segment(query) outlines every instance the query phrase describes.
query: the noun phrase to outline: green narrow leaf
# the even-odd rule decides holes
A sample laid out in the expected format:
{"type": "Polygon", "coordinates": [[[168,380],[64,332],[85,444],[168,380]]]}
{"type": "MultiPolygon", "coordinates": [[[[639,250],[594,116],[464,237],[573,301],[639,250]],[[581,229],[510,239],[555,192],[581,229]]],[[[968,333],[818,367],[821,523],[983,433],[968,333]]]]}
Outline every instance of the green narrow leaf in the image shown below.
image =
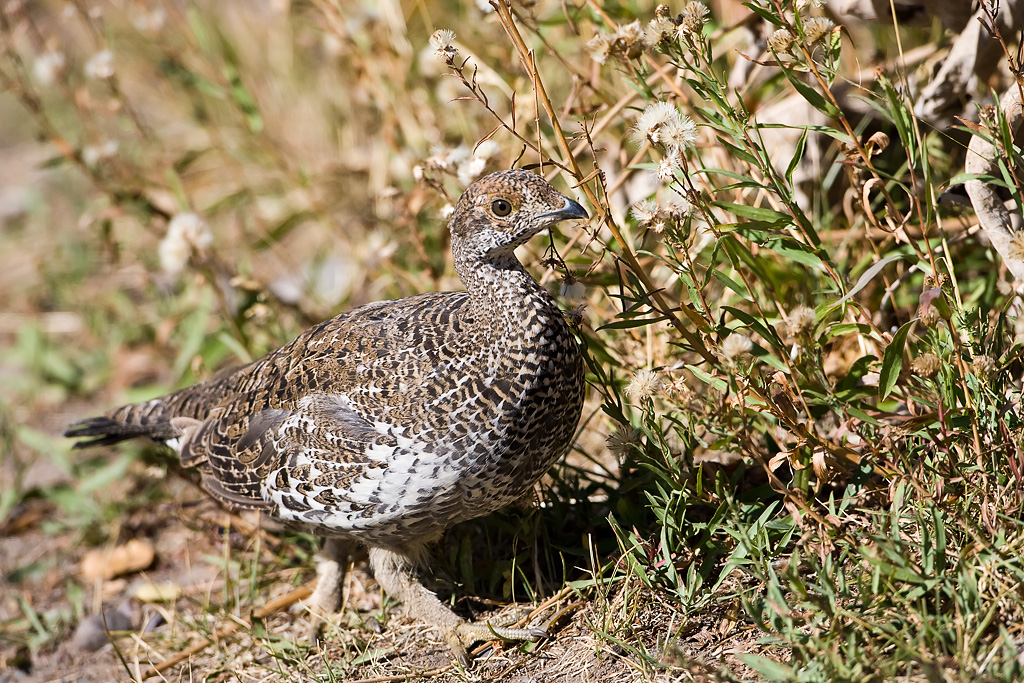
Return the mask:
{"type": "Polygon", "coordinates": [[[894,261],[907,257],[907,254],[896,253],[882,259],[867,269],[858,280],[855,286],[851,289],[840,299],[833,304],[829,305],[824,313],[821,317],[824,317],[844,304],[870,283],[881,271],[885,266],[894,261]]]}
{"type": "Polygon", "coordinates": [[[745,300],[750,300],[751,298],[750,294],[745,287],[734,280],[724,273],[718,270],[712,271],[712,276],[724,286],[740,295],[745,300]]]}
{"type": "Polygon", "coordinates": [[[902,325],[894,336],[892,341],[886,348],[883,355],[882,366],[879,378],[879,397],[882,401],[890,394],[901,372],[903,363],[903,354],[907,336],[911,327],[917,318],[902,325]]]}
{"type": "Polygon", "coordinates": [[[757,207],[729,202],[714,201],[711,205],[725,210],[737,216],[748,219],[770,224],[792,224],[792,217],[786,214],[767,208],[757,207]]]}
{"type": "Polygon", "coordinates": [[[794,680],[794,672],[792,667],[787,667],[778,661],[764,657],[759,654],[752,654],[744,653],[737,655],[742,663],[749,667],[771,681],[790,681],[794,680]]]}
{"type": "Polygon", "coordinates": [[[838,117],[841,113],[838,109],[825,99],[823,95],[810,85],[801,80],[799,76],[795,74],[790,69],[782,68],[783,72],[791,84],[798,92],[801,97],[819,111],[830,119],[838,117]]]}
{"type": "Polygon", "coordinates": [[[808,128],[804,127],[796,146],[793,152],[793,156],[785,172],[785,179],[787,184],[791,189],[793,186],[793,174],[802,161],[806,145],[808,134],[808,128]]]}
{"type": "Polygon", "coordinates": [[[792,261],[817,269],[824,269],[824,265],[822,260],[817,254],[818,250],[815,249],[795,240],[786,238],[788,239],[773,240],[765,244],[768,249],[792,261]]]}

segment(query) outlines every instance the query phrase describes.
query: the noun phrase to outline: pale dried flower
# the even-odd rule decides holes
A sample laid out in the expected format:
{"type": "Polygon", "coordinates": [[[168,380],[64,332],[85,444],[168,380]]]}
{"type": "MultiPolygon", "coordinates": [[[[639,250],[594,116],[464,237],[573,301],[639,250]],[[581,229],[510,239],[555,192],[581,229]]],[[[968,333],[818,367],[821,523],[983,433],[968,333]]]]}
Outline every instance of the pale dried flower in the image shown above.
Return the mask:
{"type": "Polygon", "coordinates": [[[486,157],[473,155],[460,163],[458,167],[457,176],[460,183],[465,186],[469,185],[482,174],[486,167],[487,161],[486,157]]]}
{"type": "Polygon", "coordinates": [[[795,36],[788,30],[783,28],[775,31],[771,34],[767,40],[768,46],[776,53],[781,54],[785,54],[789,53],[795,41],[795,36]]]}
{"type": "Polygon", "coordinates": [[[633,138],[639,145],[649,140],[654,144],[662,143],[661,128],[669,121],[681,117],[677,108],[669,102],[657,101],[647,106],[637,119],[633,129],[633,138]]]}
{"type": "Polygon", "coordinates": [[[57,77],[64,68],[66,59],[63,53],[55,51],[50,51],[40,55],[33,63],[33,75],[37,83],[42,86],[48,86],[54,83],[57,77]]]}
{"type": "Polygon", "coordinates": [[[453,44],[455,39],[455,33],[448,29],[439,29],[432,34],[429,40],[430,45],[434,50],[437,57],[448,62],[453,61],[458,52],[453,44]]]}
{"type": "Polygon", "coordinates": [[[803,28],[808,44],[813,45],[827,36],[833,29],[836,25],[830,20],[823,17],[814,17],[804,21],[803,28]]]}
{"type": "Polygon", "coordinates": [[[626,395],[635,402],[639,402],[652,397],[662,389],[663,385],[662,379],[656,371],[644,369],[637,372],[630,381],[625,390],[626,395]]]}
{"type": "Polygon", "coordinates": [[[682,167],[681,159],[677,153],[671,152],[661,159],[655,172],[657,179],[664,182],[670,182],[675,179],[675,171],[682,167]]]}
{"type": "Polygon", "coordinates": [[[628,24],[620,26],[616,34],[616,39],[622,41],[623,45],[623,51],[628,54],[636,44],[642,44],[644,32],[638,19],[628,24]]]}
{"type": "Polygon", "coordinates": [[[607,437],[606,444],[610,452],[614,455],[621,457],[627,456],[631,454],[640,446],[641,434],[639,430],[629,425],[619,426],[617,430],[607,437]]]}
{"type": "Polygon", "coordinates": [[[808,339],[813,331],[815,326],[815,313],[814,309],[804,306],[799,306],[790,313],[786,323],[786,331],[789,337],[796,339],[808,339]]]}
{"type": "Polygon", "coordinates": [[[942,367],[942,361],[937,355],[930,353],[924,353],[912,359],[911,368],[912,372],[916,375],[926,379],[932,379],[939,373],[942,367]]]}
{"type": "Polygon", "coordinates": [[[560,295],[568,299],[581,299],[585,296],[586,290],[586,286],[572,275],[568,273],[563,277],[560,288],[560,295]]]}
{"type": "Polygon", "coordinates": [[[690,2],[683,8],[683,13],[682,20],[677,29],[681,36],[693,34],[700,34],[703,28],[709,14],[709,8],[702,2],[690,2]]]}
{"type": "Polygon", "coordinates": [[[684,378],[680,377],[673,380],[665,385],[664,392],[670,396],[678,402],[685,402],[693,399],[693,393],[684,378]]]}
{"type": "Polygon", "coordinates": [[[685,147],[693,145],[697,139],[697,126],[690,118],[677,112],[677,116],[672,117],[662,125],[659,132],[662,141],[668,149],[681,153],[685,147]]]}
{"type": "Polygon", "coordinates": [[[431,47],[438,52],[443,52],[452,47],[455,37],[454,31],[447,29],[438,29],[430,37],[429,42],[431,47]]]}
{"type": "Polygon", "coordinates": [[[987,380],[997,369],[997,363],[992,357],[984,354],[980,354],[975,356],[972,362],[972,369],[973,373],[983,380],[987,380]]]}
{"type": "Polygon", "coordinates": [[[586,43],[586,48],[590,55],[591,59],[599,64],[605,64],[612,48],[613,37],[606,34],[597,34],[586,43]]]}
{"type": "Polygon", "coordinates": [[[674,221],[679,222],[691,216],[694,208],[688,199],[677,192],[671,192],[665,199],[662,208],[662,213],[666,215],[674,221]]]}
{"type": "Polygon", "coordinates": [[[721,349],[722,356],[728,361],[735,361],[751,352],[753,344],[750,338],[742,334],[734,332],[727,337],[722,344],[721,349]]]}
{"type": "Polygon", "coordinates": [[[167,17],[166,11],[162,8],[157,8],[152,10],[143,10],[134,17],[132,22],[134,27],[141,32],[157,32],[165,25],[167,17]]]}
{"type": "Polygon", "coordinates": [[[117,141],[109,140],[100,145],[88,145],[82,149],[82,160],[88,167],[94,167],[98,165],[100,161],[114,156],[117,152],[119,148],[119,144],[117,141]]]}
{"type": "Polygon", "coordinates": [[[640,226],[644,226],[653,222],[657,219],[659,212],[659,207],[657,203],[650,199],[637,201],[631,208],[631,214],[640,226]]]}
{"type": "Polygon", "coordinates": [[[646,46],[653,47],[673,37],[677,26],[666,16],[657,16],[650,21],[644,29],[643,40],[646,46]]]}
{"type": "Polygon", "coordinates": [[[921,306],[918,312],[920,322],[926,327],[931,328],[938,324],[941,319],[941,313],[935,305],[921,306]]]}
{"type": "Polygon", "coordinates": [[[497,143],[492,140],[486,140],[478,145],[471,153],[467,146],[461,145],[449,154],[449,163],[457,163],[457,178],[466,187],[479,177],[485,169],[489,158],[497,153],[500,149],[497,143]]]}
{"type": "Polygon", "coordinates": [[[106,79],[110,78],[114,75],[113,58],[112,52],[108,49],[104,49],[90,57],[84,66],[84,72],[87,77],[93,79],[106,79]]]}
{"type": "Polygon", "coordinates": [[[1008,244],[1007,252],[1007,256],[1012,259],[1019,261],[1024,261],[1024,230],[1017,230],[1011,237],[1008,244]]]}
{"type": "Polygon", "coordinates": [[[449,218],[454,214],[455,208],[452,204],[448,203],[441,208],[439,212],[440,216],[443,220],[447,220],[449,218]]]}
{"type": "Polygon", "coordinates": [[[213,238],[208,226],[199,216],[191,212],[176,214],[169,223],[166,235],[159,245],[158,254],[162,269],[173,276],[182,272],[193,252],[202,252],[212,244],[213,238]]]}

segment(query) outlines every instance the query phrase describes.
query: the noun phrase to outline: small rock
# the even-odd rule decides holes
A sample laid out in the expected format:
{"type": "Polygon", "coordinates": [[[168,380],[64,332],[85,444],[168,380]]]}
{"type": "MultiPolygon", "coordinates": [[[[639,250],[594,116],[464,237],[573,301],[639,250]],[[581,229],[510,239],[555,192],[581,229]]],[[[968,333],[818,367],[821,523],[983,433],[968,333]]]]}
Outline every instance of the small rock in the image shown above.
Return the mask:
{"type": "Polygon", "coordinates": [[[153,603],[157,602],[170,603],[176,601],[181,594],[181,588],[174,584],[163,584],[145,583],[137,586],[132,594],[134,598],[144,603],[153,603]]]}
{"type": "Polygon", "coordinates": [[[99,579],[108,579],[148,568],[153,562],[155,558],[155,551],[151,543],[138,539],[134,539],[111,550],[97,549],[90,551],[83,557],[80,570],[83,579],[90,582],[99,579]]]}
{"type": "Polygon", "coordinates": [[[72,640],[73,645],[83,650],[94,651],[99,649],[109,642],[108,631],[124,631],[133,629],[132,621],[129,615],[117,608],[107,608],[100,614],[93,614],[82,621],[76,630],[72,640]]]}

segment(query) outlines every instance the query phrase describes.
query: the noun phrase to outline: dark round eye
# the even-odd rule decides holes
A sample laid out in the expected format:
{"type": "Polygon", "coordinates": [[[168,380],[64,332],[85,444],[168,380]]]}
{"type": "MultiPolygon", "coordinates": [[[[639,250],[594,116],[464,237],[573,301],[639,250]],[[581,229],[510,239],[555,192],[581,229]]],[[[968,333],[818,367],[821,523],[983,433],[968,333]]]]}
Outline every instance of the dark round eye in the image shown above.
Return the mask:
{"type": "Polygon", "coordinates": [[[504,199],[498,199],[493,202],[491,207],[493,212],[496,216],[503,217],[508,216],[512,210],[512,206],[510,202],[504,199]]]}

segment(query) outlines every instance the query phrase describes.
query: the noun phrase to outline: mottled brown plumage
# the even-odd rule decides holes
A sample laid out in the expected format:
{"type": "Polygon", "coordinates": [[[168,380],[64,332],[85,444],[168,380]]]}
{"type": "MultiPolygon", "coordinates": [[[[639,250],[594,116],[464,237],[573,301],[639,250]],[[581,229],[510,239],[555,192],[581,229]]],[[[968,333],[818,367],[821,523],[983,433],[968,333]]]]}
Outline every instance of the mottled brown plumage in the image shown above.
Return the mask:
{"type": "MultiPolygon", "coordinates": [[[[208,493],[229,506],[259,509],[284,521],[328,538],[311,607],[319,618],[337,609],[348,542],[366,543],[377,582],[419,617],[442,628],[455,653],[464,659],[468,642],[489,635],[488,626],[464,623],[418,582],[411,573],[425,546],[454,523],[483,515],[523,496],[570,446],[584,398],[583,367],[579,347],[551,296],[518,263],[513,249],[555,221],[588,216],[578,204],[554,191],[542,178],[530,172],[513,170],[490,175],[473,184],[461,197],[450,222],[454,262],[467,291],[431,293],[365,306],[317,325],[286,346],[249,365],[224,372],[203,383],[145,403],[122,406],[106,415],[72,425],[68,436],[92,438],[77,445],[94,445],[144,435],[178,448],[183,465],[198,468],[208,493]]],[[[536,633],[498,628],[500,635],[521,640],[536,633]]]]}

